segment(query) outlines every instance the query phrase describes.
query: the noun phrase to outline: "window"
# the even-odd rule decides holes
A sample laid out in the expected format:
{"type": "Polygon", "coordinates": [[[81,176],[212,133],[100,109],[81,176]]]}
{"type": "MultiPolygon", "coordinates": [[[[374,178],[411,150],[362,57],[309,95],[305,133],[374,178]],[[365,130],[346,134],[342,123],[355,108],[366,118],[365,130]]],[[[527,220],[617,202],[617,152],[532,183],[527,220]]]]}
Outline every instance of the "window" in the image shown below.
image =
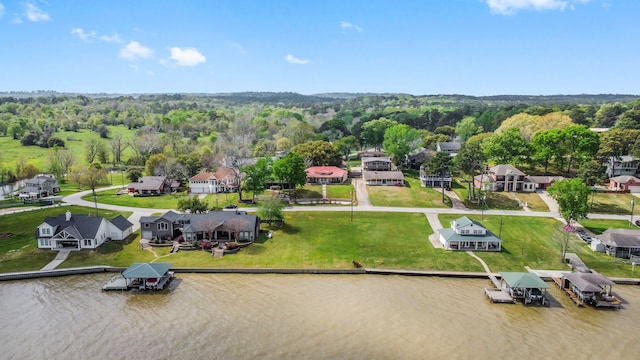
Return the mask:
{"type": "Polygon", "coordinates": [[[51,242],[50,239],[42,239],[41,242],[41,246],[47,246],[47,247],[51,246],[51,242]]]}
{"type": "Polygon", "coordinates": [[[168,224],[163,222],[159,223],[157,225],[158,230],[168,230],[168,224]]]}
{"type": "Polygon", "coordinates": [[[150,224],[149,223],[145,223],[144,226],[144,228],[150,228],[150,224]]]}
{"type": "Polygon", "coordinates": [[[85,246],[89,247],[93,245],[93,240],[91,239],[84,239],[84,246],[85,246]]]}

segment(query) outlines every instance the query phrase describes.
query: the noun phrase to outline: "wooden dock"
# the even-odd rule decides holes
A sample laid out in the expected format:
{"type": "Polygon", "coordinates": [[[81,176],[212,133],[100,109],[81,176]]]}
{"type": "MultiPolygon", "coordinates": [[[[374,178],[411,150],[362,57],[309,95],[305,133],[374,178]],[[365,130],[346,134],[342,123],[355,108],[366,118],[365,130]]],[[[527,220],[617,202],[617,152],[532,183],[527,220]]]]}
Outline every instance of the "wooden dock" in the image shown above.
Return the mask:
{"type": "Polygon", "coordinates": [[[515,303],[513,298],[507,291],[500,288],[485,288],[485,294],[489,299],[493,303],[515,303]]]}
{"type": "Polygon", "coordinates": [[[577,306],[582,306],[585,304],[584,303],[571,289],[563,287],[563,285],[562,278],[553,277],[552,279],[560,288],[562,290],[566,293],[577,306]]]}

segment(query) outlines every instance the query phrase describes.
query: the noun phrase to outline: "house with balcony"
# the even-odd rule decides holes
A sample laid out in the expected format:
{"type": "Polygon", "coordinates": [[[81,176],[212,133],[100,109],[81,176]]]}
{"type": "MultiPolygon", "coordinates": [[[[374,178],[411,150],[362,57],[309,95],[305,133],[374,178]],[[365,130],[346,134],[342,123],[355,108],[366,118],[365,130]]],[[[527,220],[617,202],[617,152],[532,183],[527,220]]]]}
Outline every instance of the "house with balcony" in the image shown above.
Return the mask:
{"type": "Polygon", "coordinates": [[[25,187],[19,191],[18,197],[21,199],[35,199],[52,196],[60,192],[60,188],[54,175],[38,175],[34,177],[25,181],[25,187]]]}
{"type": "Polygon", "coordinates": [[[197,174],[189,179],[189,192],[195,194],[220,193],[228,193],[237,191],[239,181],[235,170],[225,167],[220,167],[214,172],[206,172],[197,174]]]}
{"type": "Polygon", "coordinates": [[[447,174],[443,176],[439,174],[429,174],[425,169],[424,165],[420,165],[420,182],[422,187],[440,187],[451,188],[452,180],[451,174],[447,174]]]}
{"type": "Polygon", "coordinates": [[[474,176],[474,186],[483,190],[490,191],[506,191],[510,192],[521,191],[526,191],[531,192],[536,190],[537,184],[531,181],[526,180],[527,176],[517,168],[507,164],[501,164],[492,167],[485,171],[483,174],[474,176]]]}
{"type": "Polygon", "coordinates": [[[465,251],[469,250],[478,251],[493,251],[497,252],[501,251],[501,240],[490,231],[484,227],[478,222],[464,216],[450,222],[451,228],[439,229],[439,239],[445,250],[460,250],[465,251]]]}
{"type": "Polygon", "coordinates": [[[618,157],[608,157],[606,164],[606,173],[609,178],[626,175],[634,176],[638,174],[640,167],[640,159],[628,155],[618,157]]]}

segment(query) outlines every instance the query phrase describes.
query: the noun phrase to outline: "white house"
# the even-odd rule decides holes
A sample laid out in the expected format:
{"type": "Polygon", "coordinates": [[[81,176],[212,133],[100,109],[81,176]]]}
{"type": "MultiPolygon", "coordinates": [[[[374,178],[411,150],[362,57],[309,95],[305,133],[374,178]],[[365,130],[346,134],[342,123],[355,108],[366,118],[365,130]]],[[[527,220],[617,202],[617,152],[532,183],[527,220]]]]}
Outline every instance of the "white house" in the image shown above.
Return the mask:
{"type": "Polygon", "coordinates": [[[56,217],[47,217],[42,224],[37,227],[36,236],[38,248],[55,250],[68,249],[74,250],[89,249],[95,249],[106,241],[126,239],[132,232],[132,224],[127,219],[120,215],[110,221],[104,218],[91,215],[73,215],[69,210],[67,212],[56,217]]]}
{"type": "Polygon", "coordinates": [[[451,228],[439,229],[439,239],[446,250],[455,250],[494,251],[501,251],[501,240],[479,223],[464,216],[451,222],[451,228]]]}
{"type": "Polygon", "coordinates": [[[238,178],[234,170],[226,167],[221,167],[215,172],[206,172],[197,174],[189,179],[189,183],[190,193],[199,194],[236,192],[238,185],[238,178]]]}
{"type": "Polygon", "coordinates": [[[627,175],[635,176],[638,172],[640,163],[640,159],[636,158],[632,156],[622,156],[620,157],[608,157],[606,165],[606,173],[609,178],[613,177],[627,175]]]}

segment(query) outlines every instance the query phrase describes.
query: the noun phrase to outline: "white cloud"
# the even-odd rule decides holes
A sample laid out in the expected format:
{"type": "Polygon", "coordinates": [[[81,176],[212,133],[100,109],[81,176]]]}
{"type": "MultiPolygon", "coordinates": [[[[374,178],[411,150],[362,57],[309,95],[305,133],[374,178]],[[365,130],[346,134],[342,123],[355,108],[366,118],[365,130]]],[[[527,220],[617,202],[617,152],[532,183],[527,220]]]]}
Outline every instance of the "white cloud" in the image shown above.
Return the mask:
{"type": "Polygon", "coordinates": [[[130,61],[134,61],[141,58],[149,58],[153,56],[153,51],[149,48],[142,45],[136,41],[131,41],[125,46],[120,49],[120,57],[130,61]]]}
{"type": "Polygon", "coordinates": [[[249,52],[241,45],[237,43],[232,43],[230,46],[238,51],[240,54],[245,55],[249,52]]]}
{"type": "Polygon", "coordinates": [[[3,16],[5,12],[4,5],[0,3],[0,17],[2,17],[3,16]]]}
{"type": "Polygon", "coordinates": [[[506,15],[514,14],[521,10],[534,10],[538,11],[553,10],[559,10],[561,11],[568,7],[572,9],[574,8],[574,4],[583,4],[591,0],[486,0],[486,2],[489,7],[491,12],[506,15]]]}
{"type": "Polygon", "coordinates": [[[73,28],[70,33],[71,35],[75,35],[77,36],[84,41],[87,42],[92,38],[96,36],[96,32],[94,31],[88,32],[90,33],[85,32],[82,28],[73,28]]]}
{"type": "Polygon", "coordinates": [[[28,2],[25,6],[25,14],[28,19],[33,22],[49,21],[50,19],[49,15],[45,12],[33,4],[29,3],[28,2]]]}
{"type": "Polygon", "coordinates": [[[117,33],[111,36],[105,35],[100,36],[100,39],[106,42],[111,43],[124,43],[125,41],[121,39],[117,33]]]}
{"type": "Polygon", "coordinates": [[[174,60],[176,65],[181,66],[195,66],[201,63],[207,62],[205,56],[200,53],[197,49],[193,48],[186,48],[172,47],[170,59],[174,60]]]}
{"type": "Polygon", "coordinates": [[[289,54],[285,56],[285,60],[290,63],[295,64],[307,64],[311,61],[307,59],[299,59],[290,54],[289,54]]]}
{"type": "Polygon", "coordinates": [[[340,25],[342,29],[347,29],[351,28],[356,30],[361,33],[362,29],[360,26],[345,21],[341,21],[341,23],[340,25]]]}

